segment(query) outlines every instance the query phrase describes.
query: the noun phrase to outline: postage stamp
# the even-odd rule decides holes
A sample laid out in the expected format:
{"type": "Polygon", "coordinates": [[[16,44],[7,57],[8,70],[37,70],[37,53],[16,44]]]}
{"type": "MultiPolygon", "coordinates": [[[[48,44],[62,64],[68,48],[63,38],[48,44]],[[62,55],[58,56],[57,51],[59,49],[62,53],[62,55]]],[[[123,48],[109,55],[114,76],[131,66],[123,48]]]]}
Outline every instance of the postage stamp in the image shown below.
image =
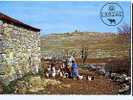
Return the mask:
{"type": "Polygon", "coordinates": [[[120,95],[131,95],[131,90],[132,86],[131,77],[132,73],[131,68],[131,23],[131,1],[102,1],[98,2],[94,1],[45,1],[0,1],[0,94],[31,94],[52,95],[56,94],[63,95],[120,95]]]}
{"type": "Polygon", "coordinates": [[[106,3],[102,8],[100,13],[101,19],[103,22],[105,24],[109,26],[115,26],[121,23],[122,19],[123,21],[124,13],[123,9],[118,3],[112,2],[110,3],[106,3]]]}

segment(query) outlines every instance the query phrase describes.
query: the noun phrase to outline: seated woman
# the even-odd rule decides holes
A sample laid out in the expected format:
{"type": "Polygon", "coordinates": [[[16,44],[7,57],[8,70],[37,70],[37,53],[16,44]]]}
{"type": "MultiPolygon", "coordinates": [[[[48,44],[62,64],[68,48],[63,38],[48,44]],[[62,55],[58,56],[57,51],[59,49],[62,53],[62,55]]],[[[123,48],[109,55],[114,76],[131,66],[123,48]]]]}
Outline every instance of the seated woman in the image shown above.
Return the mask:
{"type": "Polygon", "coordinates": [[[72,61],[71,72],[71,77],[75,79],[76,77],[77,79],[79,75],[78,70],[78,66],[75,61],[72,61]]]}

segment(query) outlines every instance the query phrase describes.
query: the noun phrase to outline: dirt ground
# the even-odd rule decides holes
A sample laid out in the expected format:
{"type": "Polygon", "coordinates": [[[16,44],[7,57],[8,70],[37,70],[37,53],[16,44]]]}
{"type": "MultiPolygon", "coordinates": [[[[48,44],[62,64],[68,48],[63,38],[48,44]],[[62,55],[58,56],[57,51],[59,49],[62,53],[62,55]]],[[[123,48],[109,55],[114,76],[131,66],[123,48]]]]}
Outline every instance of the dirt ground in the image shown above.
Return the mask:
{"type": "MultiPolygon", "coordinates": [[[[8,87],[14,90],[13,91],[9,92],[4,92],[4,94],[42,94],[40,95],[45,94],[52,95],[54,94],[69,95],[73,94],[78,95],[112,95],[118,94],[118,89],[119,91],[120,85],[118,83],[114,82],[113,81],[109,79],[104,76],[97,74],[95,71],[83,69],[79,68],[80,75],[84,75],[94,76],[94,80],[88,81],[90,80],[79,80],[75,79],[75,80],[67,78],[61,78],[51,79],[53,78],[48,79],[45,77],[37,75],[32,76],[28,76],[23,79],[19,80],[18,80],[13,84],[8,87]],[[47,80],[47,84],[46,82],[47,80]]],[[[7,90],[9,91],[9,89],[7,90]]]]}
{"type": "MultiPolygon", "coordinates": [[[[115,83],[109,79],[108,79],[101,75],[96,74],[95,71],[92,71],[88,70],[88,71],[80,69],[80,74],[85,75],[93,76],[95,77],[94,80],[91,81],[87,80],[74,80],[66,78],[67,79],[61,78],[55,79],[58,80],[61,82],[61,85],[57,86],[52,86],[50,85],[45,88],[45,94],[76,94],[91,95],[95,95],[106,94],[111,95],[116,94],[118,93],[118,89],[120,88],[119,84],[115,83]]],[[[42,94],[43,92],[44,91],[39,92],[42,94]]]]}
{"type": "MultiPolygon", "coordinates": [[[[104,77],[106,76],[100,75],[93,70],[91,70],[84,68],[79,68],[79,74],[85,76],[94,76],[94,80],[91,81],[87,80],[75,80],[67,78],[57,78],[55,79],[61,82],[61,85],[55,86],[57,85],[53,86],[49,85],[46,87],[45,86],[45,91],[41,91],[37,93],[39,94],[76,94],[91,95],[95,95],[106,94],[104,95],[108,94],[109,95],[118,94],[118,92],[120,88],[120,84],[119,84],[115,82],[114,82],[108,78],[104,77]]],[[[105,62],[104,58],[103,60],[93,60],[93,62],[89,60],[92,63],[98,63],[105,62]]],[[[41,66],[46,66],[43,62],[43,65],[41,66]]],[[[79,64],[79,61],[78,62],[79,64]]]]}

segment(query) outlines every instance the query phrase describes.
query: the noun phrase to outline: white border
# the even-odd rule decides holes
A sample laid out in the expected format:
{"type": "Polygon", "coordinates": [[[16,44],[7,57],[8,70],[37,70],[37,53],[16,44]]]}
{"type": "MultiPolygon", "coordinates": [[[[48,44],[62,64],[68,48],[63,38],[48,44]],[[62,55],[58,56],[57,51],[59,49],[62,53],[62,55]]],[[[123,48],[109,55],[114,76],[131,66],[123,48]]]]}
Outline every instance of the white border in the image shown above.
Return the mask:
{"type": "Polygon", "coordinates": [[[133,72],[132,61],[132,18],[133,20],[132,15],[132,8],[133,0],[130,2],[132,2],[131,5],[131,95],[133,95],[133,79],[132,81],[133,77],[133,73],[132,75],[133,72]]]}
{"type": "Polygon", "coordinates": [[[3,100],[132,100],[133,98],[132,96],[112,96],[98,95],[91,96],[83,95],[2,95],[4,96],[0,96],[0,99],[3,100]]]}
{"type": "MultiPolygon", "coordinates": [[[[70,96],[64,95],[0,95],[0,100],[19,100],[17,99],[22,100],[48,100],[46,99],[53,100],[66,100],[70,99],[71,100],[71,99],[79,100],[83,99],[81,100],[133,100],[133,96],[129,95],[128,96],[116,95],[92,95],[94,96],[90,95],[85,95],[87,96],[81,95],[68,95],[70,96]]],[[[131,35],[131,78],[133,78],[132,73],[132,68],[133,70],[132,65],[132,33],[131,35]]],[[[40,1],[83,1],[81,0],[37,0],[40,1]]],[[[93,0],[96,1],[132,1],[133,4],[133,0],[93,0]]],[[[131,34],[132,32],[132,3],[131,5],[131,34]]],[[[28,1],[26,0],[0,0],[1,1],[28,1]]],[[[133,95],[132,84],[132,80],[131,83],[131,92],[133,95]]],[[[82,0],[85,1],[94,1],[92,0],[82,0]]],[[[38,1],[36,0],[27,0],[30,1],[38,1]]]]}

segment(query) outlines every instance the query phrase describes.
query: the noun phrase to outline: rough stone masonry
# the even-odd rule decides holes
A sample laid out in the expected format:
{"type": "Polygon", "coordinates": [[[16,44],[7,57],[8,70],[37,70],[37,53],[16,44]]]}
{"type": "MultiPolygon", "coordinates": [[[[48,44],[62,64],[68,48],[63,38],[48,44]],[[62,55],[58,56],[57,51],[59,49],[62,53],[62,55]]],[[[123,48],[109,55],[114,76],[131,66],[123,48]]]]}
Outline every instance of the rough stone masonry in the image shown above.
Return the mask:
{"type": "Polygon", "coordinates": [[[23,77],[26,73],[33,72],[31,73],[36,73],[39,71],[40,65],[40,38],[39,40],[40,29],[35,28],[8,16],[2,13],[0,13],[0,81],[4,83],[4,84],[8,84],[12,81],[19,78],[23,77]]]}

